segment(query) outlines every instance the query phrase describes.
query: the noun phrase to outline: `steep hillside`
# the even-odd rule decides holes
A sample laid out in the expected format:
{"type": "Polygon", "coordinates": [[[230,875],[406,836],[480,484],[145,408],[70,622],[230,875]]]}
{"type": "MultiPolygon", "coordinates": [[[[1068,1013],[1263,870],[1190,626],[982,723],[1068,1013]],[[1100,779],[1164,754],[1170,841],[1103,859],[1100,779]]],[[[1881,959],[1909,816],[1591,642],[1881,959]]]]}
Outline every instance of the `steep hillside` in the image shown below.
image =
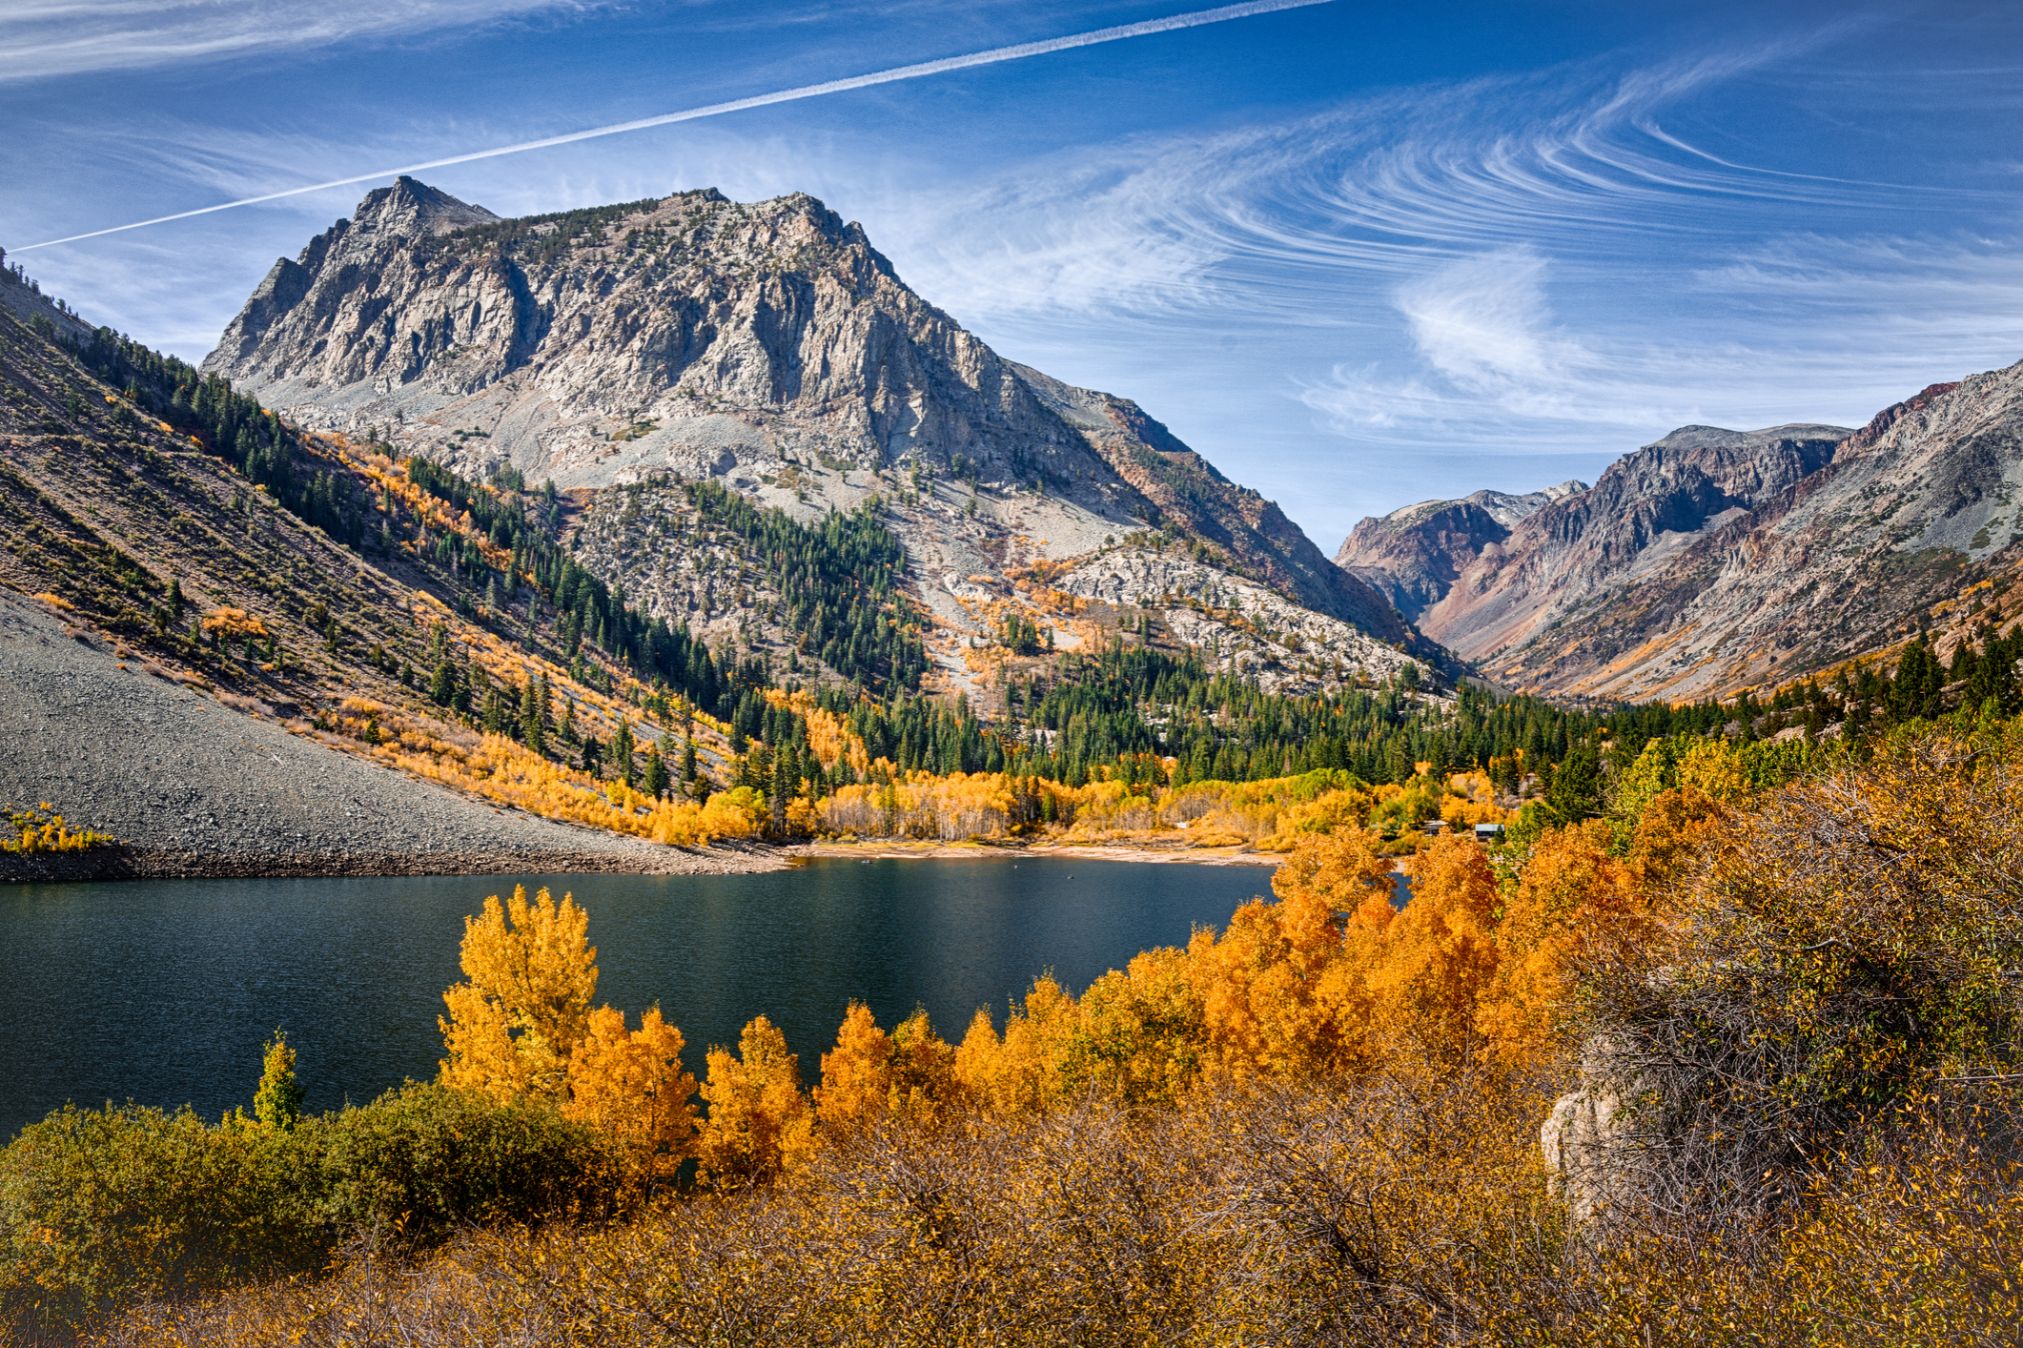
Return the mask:
{"type": "Polygon", "coordinates": [[[943,680],[974,686],[966,648],[990,643],[1007,607],[1051,628],[1070,647],[1077,598],[1123,608],[1278,683],[1318,685],[1346,666],[1380,677],[1431,651],[1370,587],[1332,566],[1271,502],[1231,483],[1130,402],[1066,385],[1004,359],[906,287],[861,231],[804,194],[744,205],[710,191],[511,221],[404,178],[272,269],[204,365],[303,421],[384,439],[479,476],[499,464],[583,496],[587,562],[670,618],[709,630],[739,629],[752,648],[777,654],[799,646],[799,633],[735,598],[754,589],[733,549],[681,558],[675,578],[602,498],[616,486],[637,518],[666,521],[687,511],[686,484],[709,478],[806,523],[869,506],[905,545],[908,592],[924,611],[928,651],[943,680]]]}
{"type": "Polygon", "coordinates": [[[702,862],[616,833],[649,834],[648,814],[598,777],[632,772],[611,753],[613,739],[645,745],[681,723],[693,727],[703,772],[726,758],[726,740],[703,707],[720,705],[733,675],[683,632],[643,621],[542,542],[541,501],[422,473],[342,442],[309,438],[219,383],[127,341],[68,322],[10,275],[0,305],[0,587],[7,589],[7,667],[0,702],[11,748],[0,774],[0,798],[49,801],[86,824],[104,820],[132,847],[120,866],[139,871],[579,867],[678,868],[702,862]],[[51,631],[69,631],[76,646],[51,645],[51,631]],[[531,817],[601,824],[595,832],[531,817]],[[507,816],[480,799],[526,811],[507,816]]]}
{"type": "Polygon", "coordinates": [[[1925,625],[1953,642],[2023,570],[2023,366],[1927,388],[1855,432],[1825,425],[1787,425],[1752,432],[1686,427],[1611,464],[1594,486],[1539,506],[1494,539],[1497,524],[1454,503],[1432,503],[1360,525],[1342,561],[1388,577],[1406,600],[1436,589],[1442,564],[1456,568],[1445,593],[1416,616],[1420,626],[1500,683],[1530,691],[1618,699],[1694,699],[1776,684],[1893,647],[1925,625]]]}
{"type": "Polygon", "coordinates": [[[1648,574],[1691,543],[1828,462],[1845,429],[1820,426],[1781,426],[1748,433],[1688,426],[1611,464],[1592,487],[1537,510],[1458,575],[1443,598],[1424,612],[1421,627],[1465,657],[1501,671],[1524,659],[1517,652],[1554,648],[1555,635],[1575,612],[1592,613],[1633,588],[1648,574]]]}
{"type": "Polygon", "coordinates": [[[1364,518],[1352,531],[1334,558],[1337,565],[1358,576],[1390,600],[1406,618],[1414,620],[1445,596],[1457,576],[1493,544],[1502,543],[1519,523],[1546,506],[1588,489],[1585,483],[1570,481],[1534,493],[1512,494],[1483,489],[1458,500],[1432,500],[1405,506],[1382,517],[1364,518]]]}
{"type": "Polygon", "coordinates": [[[1933,387],[1885,411],[1837,447],[1831,463],[1726,523],[1648,574],[1637,587],[1584,621],[1575,614],[1561,625],[1562,652],[1551,656],[1547,640],[1499,658],[1508,678],[1585,693],[1692,696],[1789,678],[1900,640],[1926,625],[1956,627],[1980,611],[1995,612],[2023,581],[2023,364],[1933,387]]]}

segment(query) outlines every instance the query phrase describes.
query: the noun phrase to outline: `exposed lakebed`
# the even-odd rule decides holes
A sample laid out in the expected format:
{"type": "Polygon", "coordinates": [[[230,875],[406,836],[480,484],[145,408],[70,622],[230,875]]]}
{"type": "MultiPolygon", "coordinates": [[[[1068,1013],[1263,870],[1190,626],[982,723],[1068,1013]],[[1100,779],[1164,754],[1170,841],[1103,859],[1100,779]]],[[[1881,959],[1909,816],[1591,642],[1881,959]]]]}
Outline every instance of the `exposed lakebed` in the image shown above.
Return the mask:
{"type": "MultiPolygon", "coordinates": [[[[250,1099],[264,1038],[279,1026],[290,1033],[312,1110],[367,1099],[406,1078],[431,1076],[441,1046],[436,1024],[443,989],[456,979],[462,919],[512,878],[470,877],[147,881],[0,887],[0,1140],[66,1101],[190,1105],[209,1116],[250,1099]]],[[[656,1001],[688,1038],[687,1064],[700,1074],[705,1045],[733,1041],[745,1020],[764,1012],[781,1025],[811,1080],[850,999],[864,999],[887,1026],[922,1004],[941,1033],[956,1039],[980,1004],[998,1012],[1045,969],[1076,990],[1145,947],[1183,943],[1195,925],[1224,923],[1243,900],[1268,890],[1268,868],[1120,862],[1054,857],[815,860],[788,870],[755,874],[664,876],[590,874],[526,877],[526,884],[571,891],[587,909],[601,972],[597,997],[635,1014],[656,1001]]]]}

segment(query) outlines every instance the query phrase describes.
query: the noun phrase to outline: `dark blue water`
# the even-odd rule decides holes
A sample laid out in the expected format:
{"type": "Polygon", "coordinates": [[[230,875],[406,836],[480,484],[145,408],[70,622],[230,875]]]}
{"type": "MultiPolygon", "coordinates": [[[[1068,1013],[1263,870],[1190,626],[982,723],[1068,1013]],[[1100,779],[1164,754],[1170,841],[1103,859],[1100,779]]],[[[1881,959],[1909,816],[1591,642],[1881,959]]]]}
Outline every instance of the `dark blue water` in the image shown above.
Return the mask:
{"type": "MultiPolygon", "coordinates": [[[[457,979],[462,920],[512,879],[456,878],[174,881],[0,887],[0,1140],[67,1101],[191,1105],[209,1116],[250,1101],[266,1036],[287,1029],[312,1110],[367,1099],[407,1078],[431,1077],[440,1052],[441,991],[457,979]]],[[[747,1019],[763,1012],[780,1024],[811,1080],[850,1000],[864,999],[887,1027],[922,1004],[942,1034],[958,1039],[978,1005],[998,1012],[1046,969],[1075,990],[1149,946],[1184,943],[1195,925],[1224,923],[1239,903],[1269,887],[1265,869],[1052,858],[822,861],[760,875],[651,877],[590,875],[531,877],[526,883],[571,891],[587,910],[601,973],[597,997],[635,1014],[656,1001],[688,1038],[687,1065],[699,1074],[706,1045],[732,1042],[747,1019]]]]}

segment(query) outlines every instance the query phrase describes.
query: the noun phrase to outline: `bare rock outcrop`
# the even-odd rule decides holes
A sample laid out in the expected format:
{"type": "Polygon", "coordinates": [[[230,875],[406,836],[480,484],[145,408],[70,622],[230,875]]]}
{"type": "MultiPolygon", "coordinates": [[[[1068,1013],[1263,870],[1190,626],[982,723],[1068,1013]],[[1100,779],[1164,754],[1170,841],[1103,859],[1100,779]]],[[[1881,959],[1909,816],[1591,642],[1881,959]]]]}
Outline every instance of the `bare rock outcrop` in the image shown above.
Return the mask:
{"type": "Polygon", "coordinates": [[[1458,500],[1431,500],[1405,506],[1384,516],[1362,519],[1339,549],[1334,562],[1383,593],[1406,618],[1414,620],[1445,596],[1457,577],[1492,545],[1503,543],[1519,523],[1546,506],[1588,489],[1585,483],[1570,481],[1537,492],[1512,494],[1483,489],[1458,500]]]}
{"type": "MultiPolygon", "coordinates": [[[[658,478],[715,478],[752,499],[809,518],[876,498],[909,552],[921,601],[952,635],[975,631],[975,614],[929,581],[949,574],[1009,597],[1011,574],[1038,561],[1069,565],[1139,534],[1195,544],[1209,565],[1334,622],[1349,663],[1374,666],[1399,647],[1441,658],[1375,591],[1330,563],[1272,502],[1232,483],[1130,401],[1068,385],[1005,359],[906,286],[861,230],[804,193],[746,205],[710,191],[509,221],[404,178],[274,267],[204,365],[303,422],[382,438],[477,475],[497,463],[587,494],[658,478]]],[[[660,585],[637,567],[622,580],[649,597],[737,592],[735,583],[660,585]]],[[[663,614],[709,630],[741,615],[691,610],[663,614]]],[[[606,531],[597,556],[641,555],[606,531]]]]}

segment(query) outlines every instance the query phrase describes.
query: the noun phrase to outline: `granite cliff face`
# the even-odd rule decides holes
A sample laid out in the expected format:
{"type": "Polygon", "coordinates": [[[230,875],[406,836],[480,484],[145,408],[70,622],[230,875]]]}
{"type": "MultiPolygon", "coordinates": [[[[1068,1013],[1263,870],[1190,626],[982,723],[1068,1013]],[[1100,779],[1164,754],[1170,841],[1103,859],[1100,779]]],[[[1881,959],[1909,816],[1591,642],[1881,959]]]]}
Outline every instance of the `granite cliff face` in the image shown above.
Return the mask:
{"type": "Polygon", "coordinates": [[[968,680],[964,655],[1007,604],[1050,615],[1040,595],[1114,594],[1103,602],[1197,629],[1215,594],[1243,589],[1263,597],[1251,612],[1218,611],[1212,647],[1247,659],[1268,681],[1313,687],[1344,666],[1380,675],[1432,650],[1369,585],[1332,565],[1271,502],[1230,482],[1131,402],[1064,384],[1005,359],[909,289],[863,234],[805,194],[742,205],[709,190],[552,216],[506,220],[404,178],[271,270],[204,366],[306,423],[385,439],[475,473],[502,462],[577,493],[597,542],[584,559],[635,593],[706,629],[740,622],[734,604],[699,612],[692,596],[738,586],[656,585],[661,561],[599,502],[621,485],[634,512],[686,480],[714,477],[753,499],[808,519],[874,499],[908,550],[919,597],[937,621],[936,661],[958,686],[968,680]],[[1138,555],[1145,585],[1116,584],[1118,551],[1138,555]],[[1322,623],[1323,647],[1297,631],[1322,623]]]}
{"type": "Polygon", "coordinates": [[[1406,618],[1414,620],[1445,596],[1457,576],[1484,551],[1508,538],[1512,529],[1539,509],[1587,489],[1584,483],[1571,481],[1536,492],[1515,495],[1485,489],[1458,500],[1432,500],[1405,506],[1384,516],[1364,519],[1355,527],[1336,555],[1335,562],[1382,593],[1406,618]]]}

